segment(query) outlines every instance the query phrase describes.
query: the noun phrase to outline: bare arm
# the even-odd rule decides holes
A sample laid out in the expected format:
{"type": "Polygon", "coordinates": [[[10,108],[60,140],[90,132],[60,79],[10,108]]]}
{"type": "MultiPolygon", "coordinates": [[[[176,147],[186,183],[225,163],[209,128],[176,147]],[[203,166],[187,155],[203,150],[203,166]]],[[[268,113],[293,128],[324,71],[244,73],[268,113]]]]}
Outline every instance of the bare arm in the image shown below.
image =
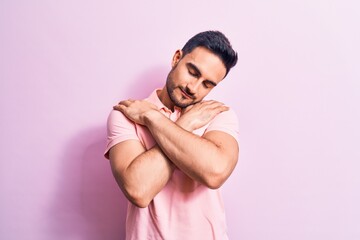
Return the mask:
{"type": "MultiPolygon", "coordinates": [[[[156,145],[148,150],[143,145],[139,140],[133,139],[129,139],[116,144],[109,150],[108,155],[113,174],[120,188],[128,199],[128,200],[139,207],[146,207],[154,197],[166,184],[170,178],[175,166],[170,162],[160,148],[156,145]]],[[[109,134],[111,137],[120,133],[128,135],[135,131],[133,123],[123,114],[117,111],[113,111],[109,117],[108,122],[108,128],[109,134]]],[[[150,104],[146,106],[157,111],[157,109],[154,105],[150,104]]]]}
{"type": "Polygon", "coordinates": [[[111,148],[109,156],[113,174],[119,186],[125,195],[131,202],[139,207],[146,207],[159,191],[166,185],[172,174],[174,166],[167,158],[158,146],[155,146],[151,149],[147,151],[139,141],[135,140],[128,140],[118,144],[111,148]]]}
{"type": "MultiPolygon", "coordinates": [[[[186,113],[179,119],[177,123],[186,127],[182,128],[167,119],[163,119],[160,115],[154,112],[146,116],[146,125],[150,130],[159,146],[173,163],[186,174],[193,179],[213,189],[220,187],[230,175],[236,164],[238,157],[238,145],[236,140],[228,134],[220,131],[211,131],[200,137],[192,133],[193,129],[191,122],[200,119],[196,117],[187,118],[186,113]]],[[[193,109],[195,114],[203,114],[201,109],[193,109]]],[[[210,109],[205,109],[204,111],[210,112],[210,109]]],[[[192,114],[191,109],[188,114],[192,114]]]]}
{"type": "Polygon", "coordinates": [[[215,101],[209,101],[197,104],[186,110],[179,120],[175,123],[168,119],[162,114],[154,109],[149,108],[144,101],[127,101],[121,102],[117,109],[121,111],[135,122],[147,126],[159,146],[169,159],[180,169],[191,178],[211,188],[217,188],[221,186],[231,173],[236,164],[238,156],[238,146],[236,140],[228,134],[218,131],[212,131],[200,137],[190,132],[206,124],[218,114],[228,109],[220,103],[215,101]]]}
{"type": "MultiPolygon", "coordinates": [[[[151,150],[146,150],[142,144],[136,140],[127,140],[117,144],[110,149],[109,156],[111,166],[113,174],[119,186],[128,200],[139,207],[146,207],[156,195],[166,184],[170,178],[175,167],[175,166],[167,157],[157,144],[151,150]]],[[[136,101],[137,103],[141,103],[141,108],[136,105],[132,108],[128,108],[124,115],[131,119],[144,115],[144,113],[150,110],[154,110],[162,116],[155,106],[150,103],[143,101],[136,101]]],[[[194,129],[201,127],[207,123],[211,118],[196,123],[196,127],[194,123],[191,127],[194,129]]],[[[184,126],[190,127],[189,122],[185,121],[179,121],[177,124],[184,126]]]]}

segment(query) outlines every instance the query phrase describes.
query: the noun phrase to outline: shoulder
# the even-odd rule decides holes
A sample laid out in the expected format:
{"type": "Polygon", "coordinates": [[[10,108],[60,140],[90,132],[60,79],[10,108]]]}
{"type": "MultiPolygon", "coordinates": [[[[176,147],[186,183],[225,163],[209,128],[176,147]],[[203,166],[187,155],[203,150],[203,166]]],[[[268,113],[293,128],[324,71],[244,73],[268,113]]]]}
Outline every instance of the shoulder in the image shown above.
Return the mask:
{"type": "Polygon", "coordinates": [[[228,124],[232,123],[233,124],[238,125],[238,118],[236,112],[231,108],[229,108],[229,110],[222,112],[215,117],[210,123],[210,125],[217,124],[228,124]]]}
{"type": "Polygon", "coordinates": [[[138,140],[138,137],[136,133],[136,128],[135,124],[123,115],[120,111],[112,110],[109,114],[107,121],[107,143],[106,148],[104,153],[106,158],[110,158],[108,154],[110,149],[117,144],[126,140],[133,139],[138,140]]]}
{"type": "Polygon", "coordinates": [[[108,127],[113,126],[130,125],[134,126],[135,124],[130,120],[122,113],[121,112],[116,110],[112,110],[109,114],[107,119],[107,123],[108,127]]]}
{"type": "Polygon", "coordinates": [[[232,120],[230,119],[235,120],[237,121],[238,119],[236,112],[233,110],[235,109],[229,108],[229,110],[222,112],[215,117],[214,119],[220,119],[225,120],[227,119],[232,120]]]}
{"type": "Polygon", "coordinates": [[[239,131],[239,121],[236,112],[232,109],[230,107],[230,109],[219,114],[211,121],[206,130],[206,132],[213,131],[221,131],[229,134],[235,138],[236,139],[238,139],[239,131]]]}

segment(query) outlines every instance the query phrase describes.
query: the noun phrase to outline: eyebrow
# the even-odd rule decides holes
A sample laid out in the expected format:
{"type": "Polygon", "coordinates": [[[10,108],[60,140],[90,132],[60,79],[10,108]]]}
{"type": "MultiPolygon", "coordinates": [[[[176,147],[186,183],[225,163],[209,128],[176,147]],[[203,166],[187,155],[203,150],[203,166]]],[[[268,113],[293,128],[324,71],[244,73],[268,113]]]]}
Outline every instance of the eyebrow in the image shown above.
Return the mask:
{"type": "MultiPolygon", "coordinates": [[[[186,63],[186,66],[191,69],[195,71],[197,75],[201,76],[202,75],[201,72],[197,66],[192,63],[188,62],[190,63],[186,63]]],[[[217,86],[217,83],[211,80],[207,79],[205,79],[205,81],[214,86],[217,86]]]]}

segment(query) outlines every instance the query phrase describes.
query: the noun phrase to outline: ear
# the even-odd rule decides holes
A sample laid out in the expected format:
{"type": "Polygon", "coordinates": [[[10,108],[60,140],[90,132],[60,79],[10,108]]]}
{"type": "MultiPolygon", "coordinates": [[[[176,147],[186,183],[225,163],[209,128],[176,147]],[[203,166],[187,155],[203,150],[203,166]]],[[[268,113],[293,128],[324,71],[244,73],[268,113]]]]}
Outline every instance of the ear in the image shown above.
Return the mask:
{"type": "Polygon", "coordinates": [[[172,67],[174,68],[181,59],[183,55],[183,54],[182,50],[178,49],[175,53],[172,59],[172,67]]]}

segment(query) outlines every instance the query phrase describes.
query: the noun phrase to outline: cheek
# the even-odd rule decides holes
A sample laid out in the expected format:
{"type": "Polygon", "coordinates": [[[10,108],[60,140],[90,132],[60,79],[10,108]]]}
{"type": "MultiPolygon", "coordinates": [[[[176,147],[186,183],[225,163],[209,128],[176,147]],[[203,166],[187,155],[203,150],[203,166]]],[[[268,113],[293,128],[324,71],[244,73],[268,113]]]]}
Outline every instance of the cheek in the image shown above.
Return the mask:
{"type": "Polygon", "coordinates": [[[182,83],[186,81],[186,77],[184,73],[180,71],[179,70],[176,74],[176,80],[178,83],[182,83]]]}
{"type": "Polygon", "coordinates": [[[187,69],[183,69],[183,66],[177,66],[176,70],[174,72],[174,81],[175,81],[180,84],[186,83],[190,81],[191,79],[191,77],[188,72],[187,69]]]}
{"type": "Polygon", "coordinates": [[[168,80],[168,84],[171,84],[169,85],[174,86],[178,84],[179,80],[178,81],[179,77],[178,73],[175,69],[173,70],[169,73],[168,80]]]}

